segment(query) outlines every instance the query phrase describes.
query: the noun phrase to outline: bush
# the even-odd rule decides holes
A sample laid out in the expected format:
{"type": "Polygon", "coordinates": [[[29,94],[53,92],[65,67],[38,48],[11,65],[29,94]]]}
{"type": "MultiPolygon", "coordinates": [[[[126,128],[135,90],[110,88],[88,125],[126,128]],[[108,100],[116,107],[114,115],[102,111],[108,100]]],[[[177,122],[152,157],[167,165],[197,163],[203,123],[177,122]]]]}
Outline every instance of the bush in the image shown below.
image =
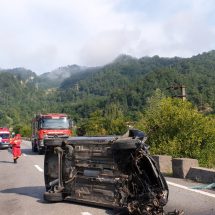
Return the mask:
{"type": "Polygon", "coordinates": [[[194,158],[199,160],[200,165],[210,167],[215,167],[215,122],[213,118],[207,117],[200,113],[198,111],[190,102],[179,99],[174,98],[166,98],[160,97],[159,100],[157,96],[150,98],[149,102],[148,107],[139,123],[136,124],[140,127],[140,122],[144,122],[144,125],[141,127],[145,127],[148,134],[148,143],[151,147],[151,152],[155,154],[164,154],[171,155],[174,157],[183,157],[194,158]]]}

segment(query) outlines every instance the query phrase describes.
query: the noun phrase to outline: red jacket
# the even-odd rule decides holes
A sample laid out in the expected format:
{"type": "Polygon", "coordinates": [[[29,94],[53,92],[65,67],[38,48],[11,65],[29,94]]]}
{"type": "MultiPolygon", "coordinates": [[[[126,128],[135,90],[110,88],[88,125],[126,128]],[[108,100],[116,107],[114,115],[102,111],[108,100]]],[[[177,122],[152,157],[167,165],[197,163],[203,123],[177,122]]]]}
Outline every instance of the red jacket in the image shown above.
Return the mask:
{"type": "Polygon", "coordinates": [[[10,143],[12,146],[12,153],[14,158],[17,158],[21,156],[21,147],[20,149],[21,141],[21,136],[22,135],[18,134],[12,139],[11,139],[10,143]]]}

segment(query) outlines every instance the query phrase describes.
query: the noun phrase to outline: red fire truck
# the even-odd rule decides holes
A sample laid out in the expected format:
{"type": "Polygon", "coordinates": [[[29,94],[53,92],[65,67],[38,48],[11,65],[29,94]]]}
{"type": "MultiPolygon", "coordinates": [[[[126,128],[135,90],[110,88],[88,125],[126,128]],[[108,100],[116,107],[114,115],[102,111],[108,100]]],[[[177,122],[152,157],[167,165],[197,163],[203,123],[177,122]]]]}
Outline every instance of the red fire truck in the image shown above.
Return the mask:
{"type": "Polygon", "coordinates": [[[66,114],[50,113],[48,114],[38,114],[32,121],[32,151],[41,154],[44,152],[44,139],[53,138],[66,138],[72,135],[71,129],[71,125],[72,125],[71,121],[66,114]]]}
{"type": "Polygon", "coordinates": [[[1,127],[0,130],[0,149],[6,149],[10,147],[10,132],[8,128],[5,128],[1,127]]]}

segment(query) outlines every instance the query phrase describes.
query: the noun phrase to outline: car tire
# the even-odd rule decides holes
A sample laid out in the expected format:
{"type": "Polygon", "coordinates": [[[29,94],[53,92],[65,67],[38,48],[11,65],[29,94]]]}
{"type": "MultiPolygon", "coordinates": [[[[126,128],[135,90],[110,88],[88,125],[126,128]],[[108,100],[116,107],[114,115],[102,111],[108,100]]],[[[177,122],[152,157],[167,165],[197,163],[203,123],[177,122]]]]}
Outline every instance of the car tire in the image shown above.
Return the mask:
{"type": "Polygon", "coordinates": [[[61,193],[56,193],[52,192],[54,193],[49,192],[45,192],[44,195],[44,200],[50,202],[58,202],[63,201],[63,194],[61,193]]]}

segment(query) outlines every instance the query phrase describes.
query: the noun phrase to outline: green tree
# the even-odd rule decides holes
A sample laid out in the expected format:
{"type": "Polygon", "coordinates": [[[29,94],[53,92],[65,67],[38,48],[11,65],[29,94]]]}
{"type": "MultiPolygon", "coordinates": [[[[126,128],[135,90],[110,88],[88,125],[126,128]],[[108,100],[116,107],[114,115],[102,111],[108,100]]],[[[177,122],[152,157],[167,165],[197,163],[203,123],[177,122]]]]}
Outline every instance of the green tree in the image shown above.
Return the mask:
{"type": "Polygon", "coordinates": [[[123,133],[127,130],[127,127],[125,122],[125,118],[123,114],[122,108],[121,108],[119,103],[117,102],[115,103],[111,103],[106,106],[105,111],[104,117],[105,119],[105,128],[107,132],[107,134],[115,134],[119,135],[123,133]]]}
{"type": "Polygon", "coordinates": [[[106,133],[106,131],[104,127],[104,117],[102,115],[101,111],[96,111],[92,113],[88,119],[87,118],[85,122],[81,127],[82,129],[86,131],[86,135],[105,135],[106,133]]]}
{"type": "Polygon", "coordinates": [[[193,106],[190,102],[179,99],[167,98],[162,98],[158,99],[157,99],[156,95],[149,100],[148,107],[143,116],[141,120],[145,122],[145,127],[149,137],[148,141],[151,146],[151,152],[155,154],[168,154],[174,157],[184,157],[195,158],[199,160],[200,164],[207,166],[215,166],[215,161],[214,157],[215,149],[215,121],[210,118],[203,115],[195,108],[193,106]]]}

